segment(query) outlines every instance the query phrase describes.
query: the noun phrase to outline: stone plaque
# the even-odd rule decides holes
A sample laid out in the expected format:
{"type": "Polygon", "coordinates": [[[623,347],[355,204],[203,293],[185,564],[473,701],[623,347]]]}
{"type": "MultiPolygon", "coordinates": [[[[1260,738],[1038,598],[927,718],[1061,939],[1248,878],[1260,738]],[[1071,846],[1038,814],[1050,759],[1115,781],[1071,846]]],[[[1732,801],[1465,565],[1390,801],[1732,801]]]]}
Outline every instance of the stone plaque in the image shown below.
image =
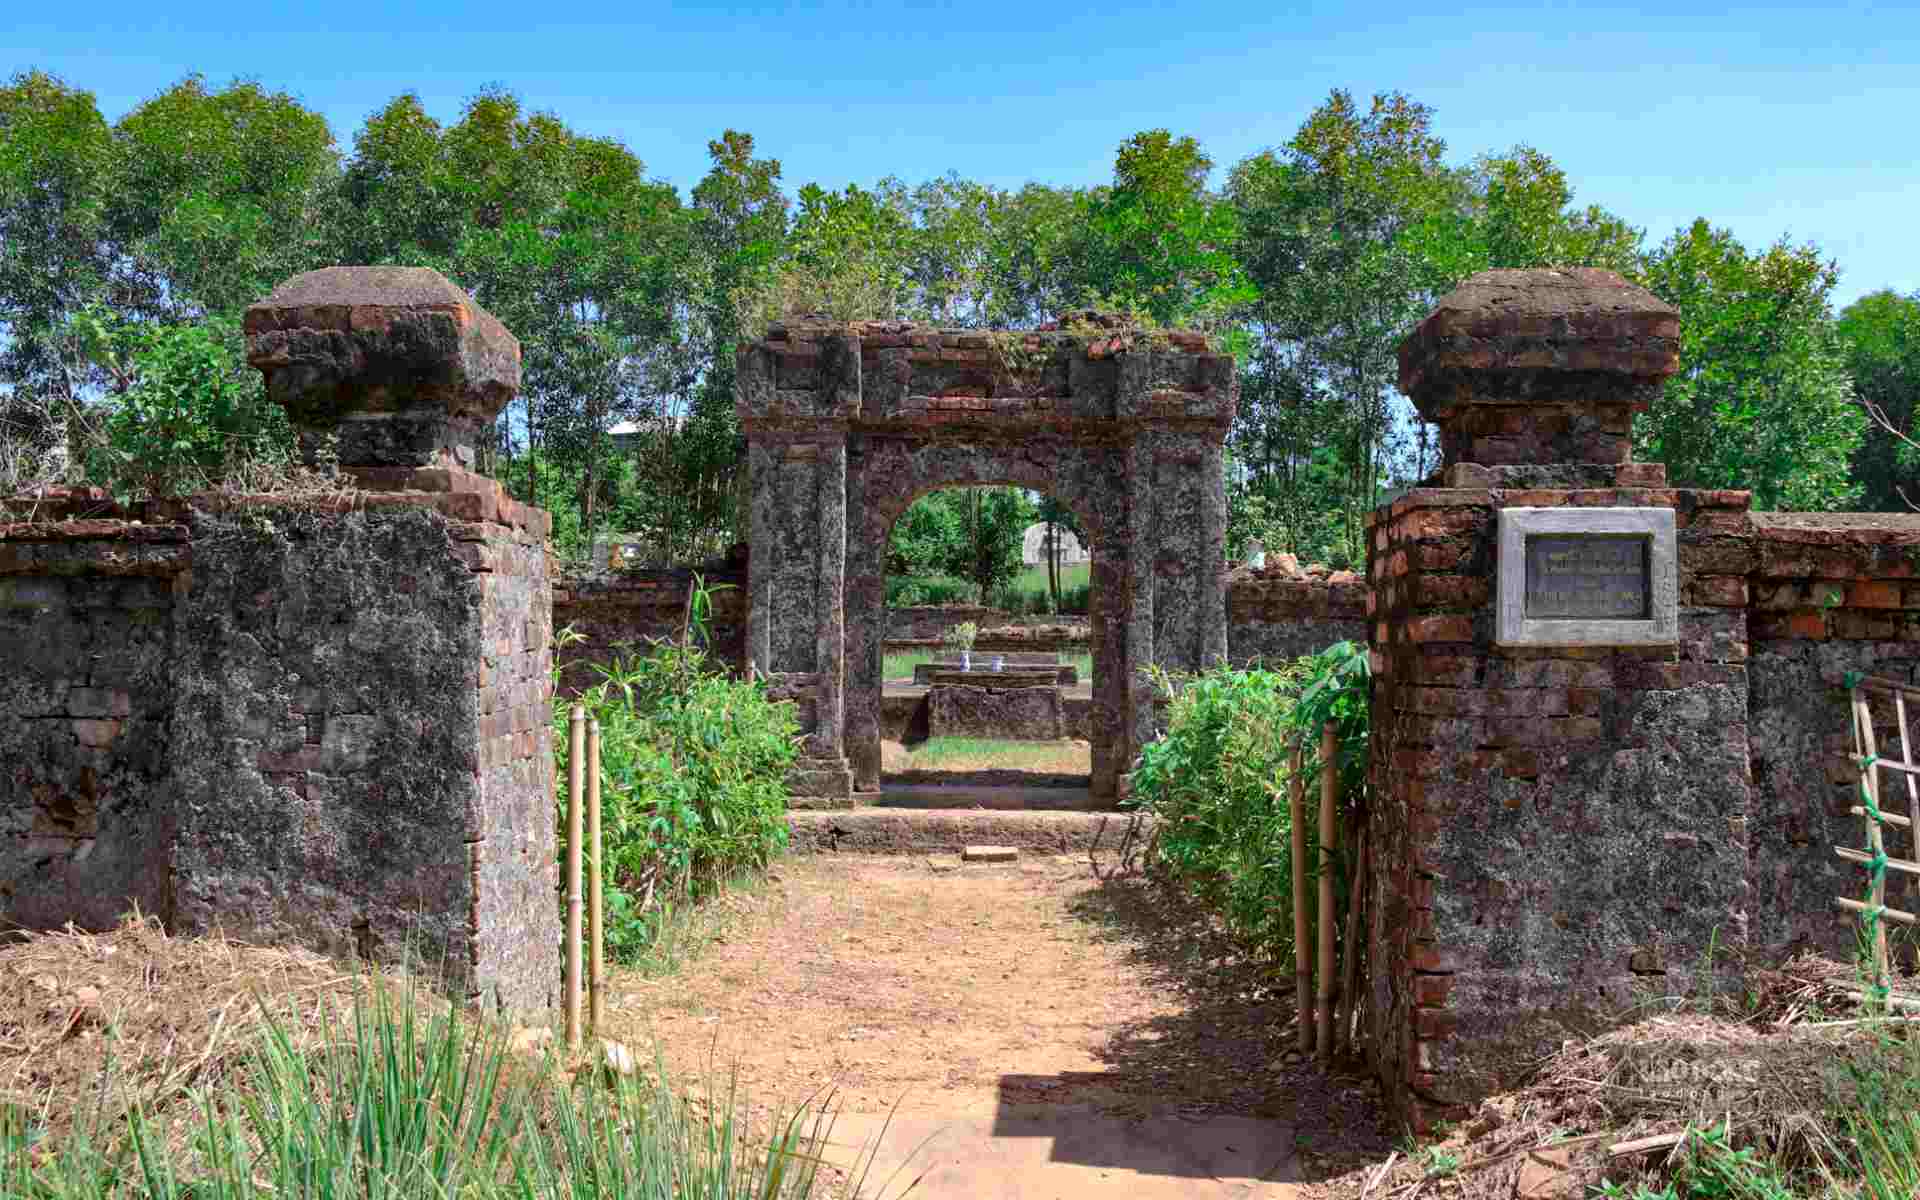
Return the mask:
{"type": "Polygon", "coordinates": [[[1534,534],[1525,538],[1525,616],[1529,619],[1561,620],[1584,619],[1647,620],[1650,585],[1648,539],[1640,535],[1572,535],[1534,534]]]}
{"type": "Polygon", "coordinates": [[[1498,512],[1498,602],[1496,644],[1516,646],[1664,645],[1677,643],[1677,567],[1674,511],[1669,508],[1509,508],[1498,512]]]}

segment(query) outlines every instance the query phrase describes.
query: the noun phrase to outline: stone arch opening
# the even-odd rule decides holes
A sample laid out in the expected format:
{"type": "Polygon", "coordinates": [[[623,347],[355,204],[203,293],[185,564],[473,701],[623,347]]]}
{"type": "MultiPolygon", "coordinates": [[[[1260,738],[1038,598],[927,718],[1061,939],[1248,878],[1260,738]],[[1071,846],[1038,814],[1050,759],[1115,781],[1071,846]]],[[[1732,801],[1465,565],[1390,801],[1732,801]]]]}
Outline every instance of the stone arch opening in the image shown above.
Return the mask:
{"type": "Polygon", "coordinates": [[[751,493],[747,657],[776,695],[795,700],[808,737],[790,789],[800,802],[846,803],[879,787],[879,666],[884,636],[884,557],[888,531],[913,498],[943,487],[1009,484],[1052,495],[1076,514],[1095,543],[1091,573],[1098,654],[1089,726],[1095,750],[1091,788],[1096,798],[1118,799],[1133,753],[1153,734],[1155,703],[1147,665],[1194,670],[1225,659],[1225,507],[1221,448],[1237,402],[1234,364],[1197,333],[1137,331],[1097,316],[1080,318],[1068,329],[1015,334],[933,329],[900,322],[835,323],[801,318],[778,324],[739,354],[735,401],[748,442],[751,493]]]}
{"type": "MultiPolygon", "coordinates": [[[[882,707],[885,701],[885,673],[883,669],[888,622],[885,600],[887,578],[886,559],[893,528],[915,501],[950,489],[997,486],[1015,487],[1053,499],[1069,511],[1086,533],[1086,545],[1095,557],[1089,564],[1089,609],[1087,616],[1092,665],[1087,682],[1092,699],[1100,696],[1102,682],[1118,678],[1122,669],[1102,620],[1102,596],[1113,585],[1093,569],[1104,536],[1098,524],[1098,512],[1081,496],[1062,495],[1042,477],[1048,473],[1015,469],[1005,448],[986,444],[971,448],[976,471],[966,480],[929,479],[917,474],[906,476],[909,492],[880,488],[860,519],[849,526],[850,580],[869,563],[877,577],[878,608],[864,590],[849,586],[846,618],[849,634],[846,662],[848,705],[847,751],[857,795],[879,790],[881,777],[882,707]],[[875,718],[871,729],[851,716],[871,711],[875,718]]],[[[1089,719],[1086,730],[1093,760],[1088,787],[1106,764],[1114,762],[1114,723],[1089,719]]],[[[888,481],[903,477],[887,472],[888,481]]],[[[866,465],[855,460],[856,472],[866,465]]]]}

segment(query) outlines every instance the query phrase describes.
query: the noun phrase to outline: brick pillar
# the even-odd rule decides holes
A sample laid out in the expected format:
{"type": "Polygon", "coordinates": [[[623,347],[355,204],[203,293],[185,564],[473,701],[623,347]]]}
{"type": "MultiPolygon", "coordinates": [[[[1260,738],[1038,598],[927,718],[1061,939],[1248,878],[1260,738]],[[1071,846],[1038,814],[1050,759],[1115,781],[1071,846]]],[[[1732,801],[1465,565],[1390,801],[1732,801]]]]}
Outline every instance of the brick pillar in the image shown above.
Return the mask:
{"type": "Polygon", "coordinates": [[[1374,880],[1371,1017],[1377,1067],[1396,1107],[1418,1125],[1464,1114],[1480,1096],[1511,1082],[1542,1054],[1645,1001],[1695,987],[1709,945],[1734,955],[1746,944],[1746,821],[1751,789],[1746,728],[1744,588],[1727,588],[1715,567],[1738,536],[1748,493],[1668,489],[1663,466],[1631,462],[1630,423],[1677,367],[1678,314],[1610,272],[1588,269],[1485,271],[1449,294],[1400,347],[1401,387],[1442,433],[1441,486],[1417,489],[1369,519],[1370,638],[1374,653],[1372,841],[1379,869],[1374,880]]]}
{"type": "Polygon", "coordinates": [[[475,443],[519,385],[519,344],[498,322],[433,270],[343,266],[296,276],[246,313],[250,359],[289,414],[310,459],[335,463],[361,491],[314,497],[196,498],[191,573],[175,607],[172,777],[179,808],[172,860],[176,923],[385,962],[408,956],[470,1002],[526,1011],[549,1005],[558,975],[557,881],[550,716],[552,650],[547,513],[512,502],[492,480],[466,471],[475,443]]]}

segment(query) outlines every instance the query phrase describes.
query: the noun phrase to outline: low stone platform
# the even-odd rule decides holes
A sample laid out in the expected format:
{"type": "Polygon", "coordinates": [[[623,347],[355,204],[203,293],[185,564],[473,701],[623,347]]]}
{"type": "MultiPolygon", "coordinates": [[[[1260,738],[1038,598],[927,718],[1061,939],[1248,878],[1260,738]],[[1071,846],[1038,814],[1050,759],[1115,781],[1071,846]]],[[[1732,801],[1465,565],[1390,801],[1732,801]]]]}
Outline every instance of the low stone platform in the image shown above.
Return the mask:
{"type": "MultiPolygon", "coordinates": [[[[1058,853],[1082,853],[1091,849],[1118,850],[1136,814],[1121,812],[1031,811],[997,811],[974,809],[914,809],[869,807],[833,812],[789,812],[790,846],[794,853],[846,852],[888,854],[957,854],[967,845],[989,844],[1058,853]]],[[[1137,839],[1150,833],[1152,819],[1141,815],[1137,839]]]]}
{"type": "MultiPolygon", "coordinates": [[[[881,735],[884,739],[905,742],[917,742],[931,736],[926,700],[930,688],[911,684],[888,684],[880,708],[881,735]]],[[[1083,739],[1090,739],[1092,699],[1089,692],[1082,687],[1073,691],[1061,690],[1060,700],[1061,736],[1083,739]]]]}
{"type": "MultiPolygon", "coordinates": [[[[1042,685],[1049,683],[1067,687],[1077,686],[1079,680],[1077,666],[1052,662],[1015,662],[1010,655],[1004,669],[997,672],[976,662],[970,669],[965,669],[957,662],[938,661],[914,664],[913,684],[924,686],[939,682],[962,682],[991,687],[1031,686],[1036,685],[996,682],[1016,677],[1038,676],[1042,685]],[[1035,667],[1046,667],[1055,670],[1050,681],[1042,671],[1035,671],[1035,667]]],[[[1056,659],[1056,654],[1023,656],[1024,657],[1056,659]]]]}
{"type": "Polygon", "coordinates": [[[986,686],[948,682],[948,678],[973,678],[959,675],[949,677],[938,675],[927,696],[927,729],[930,737],[954,736],[992,739],[1053,741],[1067,735],[1059,688],[1049,683],[1016,682],[1006,686],[986,686]]]}

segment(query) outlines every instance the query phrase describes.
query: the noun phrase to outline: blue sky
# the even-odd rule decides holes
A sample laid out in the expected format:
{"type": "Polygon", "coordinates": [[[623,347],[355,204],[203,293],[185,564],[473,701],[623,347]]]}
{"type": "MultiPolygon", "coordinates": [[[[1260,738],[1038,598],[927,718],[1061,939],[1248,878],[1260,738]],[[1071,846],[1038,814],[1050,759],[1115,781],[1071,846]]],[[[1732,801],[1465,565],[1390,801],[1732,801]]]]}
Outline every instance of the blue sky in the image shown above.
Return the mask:
{"type": "Polygon", "coordinates": [[[1920,3],[1732,10],[1672,3],[1649,10],[1553,3],[1437,11],[1447,6],[1079,3],[811,4],[720,7],[478,0],[317,6],[94,0],[69,10],[44,2],[0,25],[0,68],[42,67],[94,92],[110,120],[192,70],[220,85],[238,74],[291,93],[327,116],[344,151],[366,115],[407,89],[448,122],[483,84],[501,83],[582,131],[617,137],[684,194],[706,171],[706,142],[728,126],[752,132],[762,153],[782,160],[785,185],[871,183],[891,173],[912,182],[949,171],[996,185],[1097,183],[1109,178],[1115,147],[1137,130],[1160,127],[1196,137],[1223,171],[1244,156],[1285,142],[1330,89],[1402,91],[1431,106],[1453,162],[1528,142],[1566,169],[1578,203],[1599,202],[1660,239],[1699,214],[1730,228],[1752,248],[1785,236],[1814,243],[1841,264],[1840,303],[1881,287],[1920,291],[1920,3]]]}

